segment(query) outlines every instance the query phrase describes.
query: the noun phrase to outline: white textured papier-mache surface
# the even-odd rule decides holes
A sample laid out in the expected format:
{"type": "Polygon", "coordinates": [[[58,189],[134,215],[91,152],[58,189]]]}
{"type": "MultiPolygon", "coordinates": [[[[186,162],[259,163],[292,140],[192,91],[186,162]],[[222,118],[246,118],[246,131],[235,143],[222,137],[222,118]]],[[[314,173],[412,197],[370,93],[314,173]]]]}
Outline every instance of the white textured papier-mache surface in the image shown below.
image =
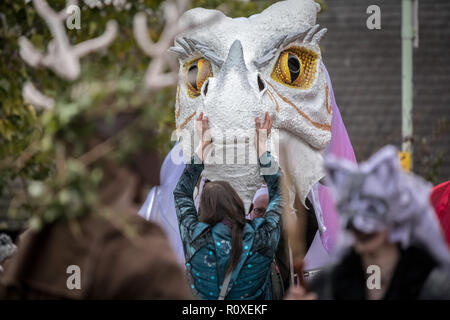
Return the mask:
{"type": "MultiPolygon", "coordinates": [[[[235,136],[242,137],[244,130],[247,134],[249,158],[255,159],[255,149],[253,143],[255,117],[263,118],[266,111],[273,116],[273,127],[280,130],[278,136],[285,145],[287,152],[287,159],[280,159],[281,167],[289,169],[303,202],[312,186],[323,177],[321,153],[329,142],[331,137],[331,113],[327,105],[329,98],[325,75],[321,67],[320,37],[326,31],[314,26],[319,7],[313,0],[280,1],[260,13],[247,18],[229,18],[218,11],[199,8],[189,10],[181,17],[180,24],[186,26],[195,23],[196,27],[178,36],[174,44],[180,62],[179,81],[179,91],[177,95],[176,120],[179,135],[194,135],[194,119],[202,112],[208,116],[216,154],[220,154],[223,148],[230,148],[229,144],[222,144],[222,136],[228,131],[226,137],[235,136]],[[309,89],[289,87],[270,78],[280,52],[292,46],[304,47],[318,54],[314,81],[309,89]],[[213,74],[204,84],[202,90],[207,85],[207,93],[194,98],[188,96],[184,68],[184,64],[202,56],[211,62],[213,74]],[[258,75],[265,83],[265,88],[261,91],[258,85],[258,75]]],[[[228,180],[243,199],[248,209],[252,197],[263,181],[256,162],[249,164],[206,164],[203,176],[211,180],[228,180]]],[[[184,154],[188,157],[194,150],[189,139],[183,139],[184,154]]],[[[278,159],[277,147],[272,151],[278,159]]],[[[229,142],[233,143],[232,137],[229,142]]]]}

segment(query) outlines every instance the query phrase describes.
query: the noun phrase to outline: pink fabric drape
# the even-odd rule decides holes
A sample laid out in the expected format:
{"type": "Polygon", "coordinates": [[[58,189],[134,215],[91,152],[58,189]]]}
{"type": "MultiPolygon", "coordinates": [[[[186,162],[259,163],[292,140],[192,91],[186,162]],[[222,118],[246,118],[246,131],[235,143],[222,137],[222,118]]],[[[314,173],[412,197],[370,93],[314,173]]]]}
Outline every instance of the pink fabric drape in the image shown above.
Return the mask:
{"type": "MultiPolygon", "coordinates": [[[[340,158],[343,158],[356,163],[356,160],[353,148],[336,102],[330,77],[324,65],[322,65],[326,74],[328,86],[330,92],[332,107],[332,132],[331,141],[325,151],[325,155],[330,154],[340,158]]],[[[330,253],[336,242],[339,229],[339,219],[331,194],[326,186],[320,185],[319,188],[319,201],[321,206],[326,229],[322,236],[322,243],[325,249],[330,253]]]]}

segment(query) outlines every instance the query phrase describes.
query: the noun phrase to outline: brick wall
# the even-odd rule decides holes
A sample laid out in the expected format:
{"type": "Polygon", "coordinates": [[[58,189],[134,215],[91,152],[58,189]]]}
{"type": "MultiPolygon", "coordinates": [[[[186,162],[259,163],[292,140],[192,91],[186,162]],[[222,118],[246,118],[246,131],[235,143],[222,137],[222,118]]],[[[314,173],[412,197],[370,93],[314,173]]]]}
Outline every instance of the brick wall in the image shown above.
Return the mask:
{"type": "MultiPolygon", "coordinates": [[[[319,15],[318,23],[328,28],[328,32],[322,41],[323,58],[332,79],[336,99],[359,161],[365,159],[382,146],[389,143],[401,146],[401,0],[326,0],[327,10],[319,15]],[[368,30],[366,26],[366,8],[373,3],[381,8],[381,30],[368,30]]],[[[433,183],[450,180],[450,0],[420,0],[419,5],[419,48],[414,49],[414,144],[415,150],[414,171],[426,177],[433,177],[433,183]],[[437,174],[432,172],[433,164],[437,169],[437,174]],[[438,164],[438,159],[442,159],[442,163],[438,164]]]]}

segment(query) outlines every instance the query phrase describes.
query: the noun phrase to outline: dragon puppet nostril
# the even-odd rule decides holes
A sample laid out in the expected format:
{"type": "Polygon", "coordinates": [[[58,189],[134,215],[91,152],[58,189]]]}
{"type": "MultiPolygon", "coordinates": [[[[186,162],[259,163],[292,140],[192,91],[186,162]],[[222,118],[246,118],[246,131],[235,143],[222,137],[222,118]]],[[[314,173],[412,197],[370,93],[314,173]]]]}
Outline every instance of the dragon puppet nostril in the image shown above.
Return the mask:
{"type": "Polygon", "coordinates": [[[262,77],[258,74],[257,78],[258,84],[258,85],[260,92],[264,90],[266,87],[265,83],[264,82],[261,78],[262,77]]]}
{"type": "Polygon", "coordinates": [[[202,88],[202,95],[205,96],[206,96],[207,92],[208,92],[208,88],[209,82],[210,81],[206,80],[202,88]]]}

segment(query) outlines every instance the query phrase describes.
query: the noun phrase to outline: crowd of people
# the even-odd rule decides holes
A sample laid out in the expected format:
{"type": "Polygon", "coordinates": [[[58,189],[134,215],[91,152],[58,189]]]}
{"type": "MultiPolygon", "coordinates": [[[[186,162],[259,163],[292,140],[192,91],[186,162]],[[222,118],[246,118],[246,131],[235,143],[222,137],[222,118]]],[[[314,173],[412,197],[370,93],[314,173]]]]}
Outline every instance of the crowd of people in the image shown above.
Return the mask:
{"type": "MultiPolygon", "coordinates": [[[[367,161],[359,165],[329,156],[325,163],[327,174],[326,183],[333,191],[340,216],[342,230],[333,255],[333,261],[308,283],[308,289],[292,282],[285,298],[290,299],[450,299],[450,252],[436,214],[430,203],[430,185],[420,178],[405,172],[400,166],[396,149],[390,146],[382,149],[367,161]],[[372,270],[379,271],[373,284],[368,283],[372,270]]],[[[271,277],[274,270],[279,272],[275,256],[281,233],[280,221],[283,198],[279,185],[281,170],[271,176],[264,176],[267,185],[256,192],[246,221],[242,201],[227,182],[208,182],[203,189],[197,216],[193,196],[193,192],[203,168],[202,160],[210,143],[210,138],[206,134],[199,150],[185,170],[175,191],[175,199],[188,270],[195,294],[204,299],[270,299],[279,282],[284,283],[271,277]]],[[[269,163],[273,160],[266,148],[265,134],[260,134],[260,129],[270,134],[271,118],[267,114],[263,125],[256,119],[256,146],[261,163],[269,163]]],[[[196,120],[202,124],[199,132],[208,132],[207,118],[201,116],[196,120]]]]}
{"type": "MultiPolygon", "coordinates": [[[[329,156],[325,162],[326,178],[324,182],[332,191],[340,218],[340,234],[330,263],[310,279],[301,283],[294,281],[292,266],[281,223],[285,197],[281,187],[282,171],[279,167],[275,174],[264,175],[265,184],[255,193],[250,210],[246,212],[243,202],[235,190],[226,181],[205,181],[197,207],[193,195],[204,166],[203,162],[211,147],[211,138],[208,134],[208,118],[200,114],[196,120],[197,130],[202,137],[199,146],[186,167],[174,191],[175,205],[185,257],[185,269],[179,265],[161,228],[137,216],[127,217],[127,227],[135,229],[134,236],[130,236],[115,222],[93,213],[82,220],[76,235],[64,221],[55,223],[38,232],[26,231],[20,236],[17,248],[6,235],[0,236],[0,299],[224,299],[237,300],[286,299],[293,300],[334,299],[339,300],[450,299],[450,250],[445,238],[448,234],[450,183],[445,183],[437,187],[430,198],[431,185],[418,177],[401,169],[396,148],[387,146],[359,165],[329,156]],[[78,265],[83,273],[78,291],[68,288],[66,266],[78,265]]],[[[261,167],[270,167],[276,161],[266,147],[272,124],[272,118],[266,113],[264,123],[255,118],[255,145],[261,167]]]]}

